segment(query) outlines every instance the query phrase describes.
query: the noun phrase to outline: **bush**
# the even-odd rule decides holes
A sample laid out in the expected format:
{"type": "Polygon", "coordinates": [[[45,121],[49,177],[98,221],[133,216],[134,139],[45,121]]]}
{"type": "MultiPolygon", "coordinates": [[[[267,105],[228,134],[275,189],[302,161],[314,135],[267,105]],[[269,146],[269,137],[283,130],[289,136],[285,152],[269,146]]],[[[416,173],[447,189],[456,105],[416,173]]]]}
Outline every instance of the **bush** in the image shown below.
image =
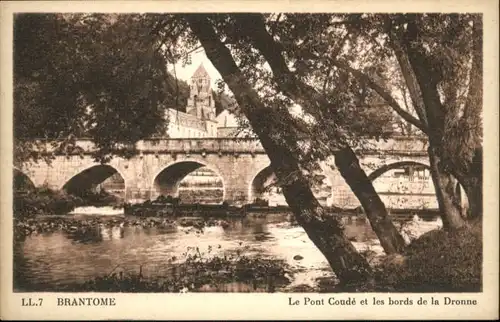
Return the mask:
{"type": "Polygon", "coordinates": [[[479,292],[482,288],[482,236],[481,225],[475,225],[466,227],[456,231],[448,232],[441,230],[430,231],[411,243],[403,255],[405,259],[403,263],[398,264],[388,261],[379,266],[376,273],[377,284],[383,289],[389,291],[420,292],[479,292]]]}
{"type": "Polygon", "coordinates": [[[69,195],[62,191],[55,191],[45,187],[37,188],[32,191],[28,191],[21,193],[14,193],[14,213],[15,217],[20,218],[32,217],[41,214],[65,214],[71,211],[76,207],[82,204],[82,199],[69,195]]]}
{"type": "Polygon", "coordinates": [[[97,206],[95,207],[110,205],[116,205],[123,201],[120,198],[108,192],[103,188],[98,192],[93,191],[89,190],[82,191],[76,198],[82,199],[82,203],[78,206],[97,206]]]}
{"type": "MultiPolygon", "coordinates": [[[[217,256],[205,259],[199,251],[187,255],[186,261],[175,265],[163,272],[162,276],[144,276],[140,267],[139,273],[129,272],[116,272],[94,278],[83,283],[72,283],[51,287],[49,291],[78,292],[138,292],[142,293],[151,292],[200,292],[207,291],[214,292],[225,291],[225,286],[232,283],[241,283],[249,286],[252,291],[259,290],[269,292],[275,292],[277,288],[291,283],[286,276],[287,266],[283,261],[266,259],[252,258],[238,255],[222,256],[217,256]]],[[[37,291],[39,286],[26,286],[20,285],[19,287],[37,291]]],[[[47,286],[43,285],[39,290],[47,291],[47,286]]]]}

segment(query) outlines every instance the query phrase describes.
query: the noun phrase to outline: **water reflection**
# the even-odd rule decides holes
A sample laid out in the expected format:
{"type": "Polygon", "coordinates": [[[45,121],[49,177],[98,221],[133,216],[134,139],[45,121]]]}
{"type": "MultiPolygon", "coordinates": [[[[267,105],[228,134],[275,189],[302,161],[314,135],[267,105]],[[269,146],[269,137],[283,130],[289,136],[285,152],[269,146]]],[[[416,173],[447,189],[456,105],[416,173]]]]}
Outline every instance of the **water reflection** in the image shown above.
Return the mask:
{"type": "MultiPolygon", "coordinates": [[[[68,283],[83,282],[92,278],[108,274],[118,268],[126,272],[138,272],[140,268],[144,276],[157,277],[168,275],[175,266],[185,260],[190,248],[197,248],[202,256],[221,256],[242,252],[247,256],[256,256],[260,258],[281,259],[291,266],[296,272],[292,285],[313,284],[318,277],[331,276],[331,271],[324,257],[309,239],[303,229],[290,221],[290,214],[276,214],[264,216],[249,216],[245,218],[227,219],[225,224],[206,227],[201,231],[188,226],[162,225],[155,227],[134,224],[126,225],[117,221],[90,225],[84,229],[57,230],[53,232],[28,236],[24,241],[17,242],[14,247],[15,277],[19,289],[27,285],[31,288],[43,289],[44,285],[60,285],[68,283]]],[[[343,218],[346,233],[357,249],[364,249],[368,245],[376,251],[382,251],[375,235],[367,221],[347,217],[343,218]]],[[[242,292],[270,291],[265,287],[235,283],[219,286],[222,290],[211,290],[229,292],[233,291],[242,292]]],[[[209,286],[203,286],[200,291],[204,290],[209,286]]]]}
{"type": "Polygon", "coordinates": [[[199,292],[216,292],[237,293],[255,293],[274,292],[275,290],[271,283],[271,286],[267,285],[259,285],[255,283],[232,282],[216,285],[204,285],[199,288],[199,292]]]}
{"type": "Polygon", "coordinates": [[[102,241],[103,240],[103,236],[96,231],[91,231],[81,232],[77,231],[75,232],[68,232],[64,234],[65,236],[66,237],[76,243],[82,243],[87,244],[98,243],[102,241]]]}

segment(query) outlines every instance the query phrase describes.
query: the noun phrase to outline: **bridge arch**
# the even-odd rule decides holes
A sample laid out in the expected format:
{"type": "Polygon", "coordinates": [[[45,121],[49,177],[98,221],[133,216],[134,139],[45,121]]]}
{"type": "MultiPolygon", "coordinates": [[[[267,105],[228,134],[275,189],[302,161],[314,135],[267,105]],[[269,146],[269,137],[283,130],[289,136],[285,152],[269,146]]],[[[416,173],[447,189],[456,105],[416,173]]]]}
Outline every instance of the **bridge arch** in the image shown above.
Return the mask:
{"type": "Polygon", "coordinates": [[[108,178],[114,177],[114,182],[109,185],[114,192],[118,191],[122,198],[125,198],[127,183],[125,177],[122,172],[112,165],[108,164],[91,164],[93,165],[87,166],[80,170],[62,185],[60,189],[72,194],[80,195],[84,192],[103,184],[108,178]]]}
{"type": "Polygon", "coordinates": [[[13,187],[14,191],[25,190],[32,190],[36,187],[34,183],[28,175],[16,167],[14,167],[13,170],[13,187]]]}
{"type": "Polygon", "coordinates": [[[154,174],[151,182],[152,200],[155,196],[164,195],[179,196],[180,185],[182,181],[192,173],[202,168],[206,169],[214,174],[217,178],[211,183],[215,184],[215,187],[208,187],[198,188],[198,191],[206,189],[218,190],[222,190],[222,194],[221,198],[216,198],[220,204],[226,199],[226,184],[224,178],[221,174],[221,171],[212,165],[200,160],[192,159],[183,159],[181,160],[177,160],[164,166],[154,174]]]}
{"type": "Polygon", "coordinates": [[[385,173],[391,170],[405,168],[403,167],[418,166],[423,167],[428,170],[430,171],[430,166],[426,164],[420,162],[412,161],[398,161],[400,162],[396,162],[389,164],[385,165],[375,170],[368,175],[368,177],[372,182],[385,173]]]}
{"type": "Polygon", "coordinates": [[[256,174],[251,178],[249,187],[248,188],[248,199],[250,202],[254,202],[256,198],[260,198],[265,191],[268,186],[277,178],[270,164],[258,170],[256,174]]]}
{"type": "Polygon", "coordinates": [[[429,209],[438,208],[436,195],[430,172],[430,166],[422,162],[414,161],[399,161],[384,165],[369,174],[368,177],[372,182],[376,190],[387,208],[402,209],[429,209]],[[388,175],[383,178],[380,177],[392,170],[404,170],[404,172],[393,172],[392,175],[388,175]]]}
{"type": "MultiPolygon", "coordinates": [[[[261,198],[264,193],[268,191],[268,187],[276,180],[276,175],[269,164],[265,167],[260,169],[251,180],[248,190],[249,201],[254,202],[256,198],[261,198]]],[[[323,171],[317,174],[319,180],[312,185],[311,188],[314,195],[320,202],[327,205],[331,202],[332,188],[333,187],[332,182],[328,175],[323,171]]],[[[273,193],[282,195],[281,189],[277,187],[271,192],[273,193]]],[[[278,200],[281,202],[285,202],[284,196],[282,196],[282,200],[278,200]]]]}

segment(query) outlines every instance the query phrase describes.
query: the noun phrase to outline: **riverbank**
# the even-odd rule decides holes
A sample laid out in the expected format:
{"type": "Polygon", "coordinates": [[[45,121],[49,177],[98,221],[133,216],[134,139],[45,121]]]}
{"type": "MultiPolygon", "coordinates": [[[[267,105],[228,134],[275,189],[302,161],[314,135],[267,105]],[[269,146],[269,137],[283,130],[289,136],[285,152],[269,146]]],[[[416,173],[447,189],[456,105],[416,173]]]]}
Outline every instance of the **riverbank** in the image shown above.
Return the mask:
{"type": "Polygon", "coordinates": [[[298,265],[290,265],[290,260],[260,257],[247,246],[241,245],[234,249],[221,249],[216,245],[203,249],[196,246],[188,247],[181,257],[172,256],[164,259],[170,266],[159,271],[144,273],[147,263],[132,270],[117,265],[109,272],[81,282],[53,284],[24,285],[18,282],[16,291],[91,292],[276,292],[326,292],[330,293],[359,291],[368,292],[481,292],[481,271],[482,263],[481,244],[477,226],[452,233],[448,233],[441,230],[432,230],[413,241],[402,255],[386,256],[375,248],[380,245],[354,242],[356,248],[365,256],[369,258],[374,270],[375,283],[367,285],[344,286],[340,287],[333,273],[326,266],[314,273],[301,267],[300,261],[312,259],[310,252],[303,252],[303,256],[294,254],[293,259],[298,265]]]}
{"type": "Polygon", "coordinates": [[[108,193],[104,190],[97,192],[87,192],[80,196],[76,196],[69,194],[64,191],[57,191],[44,187],[38,188],[33,188],[21,191],[14,191],[13,206],[13,213],[15,218],[21,219],[47,215],[65,215],[72,212],[77,207],[89,206],[100,207],[104,206],[123,207],[123,202],[117,197],[108,193]]]}
{"type": "MultiPolygon", "coordinates": [[[[92,250],[89,260],[101,251],[98,247],[120,247],[124,239],[131,239],[129,248],[141,243],[149,244],[153,238],[159,244],[152,248],[161,250],[161,255],[156,259],[160,264],[167,255],[177,257],[176,261],[166,268],[160,265],[153,275],[127,267],[120,273],[103,274],[98,272],[77,282],[29,284],[28,290],[51,290],[55,291],[74,290],[103,292],[109,289],[126,292],[231,291],[244,292],[264,291],[269,292],[341,292],[336,279],[324,258],[286,209],[272,209],[263,205],[254,205],[254,212],[247,205],[243,216],[217,215],[220,207],[230,210],[229,205],[183,205],[183,211],[173,215],[166,215],[153,209],[148,216],[125,215],[125,208],[107,207],[76,207],[86,201],[48,190],[42,190],[24,196],[15,201],[14,236],[17,244],[24,244],[24,240],[33,240],[33,246],[47,242],[50,236],[58,236],[53,247],[60,250],[62,241],[71,241],[63,247],[70,252],[92,250]],[[232,250],[228,253],[221,253],[195,261],[180,258],[181,250],[162,250],[182,240],[178,246],[187,247],[225,244],[232,250]],[[253,270],[242,278],[241,258],[246,258],[245,266],[253,270]],[[185,269],[185,276],[172,275],[170,269],[185,269]],[[205,273],[213,279],[215,286],[201,283],[207,279],[205,273]],[[225,268],[220,276],[213,268],[220,264],[225,268]],[[263,282],[262,277],[273,275],[272,281],[263,282]],[[266,269],[273,269],[275,273],[269,275],[266,269]],[[156,273],[170,276],[166,280],[156,273]],[[232,239],[241,240],[235,246],[232,239]],[[243,242],[248,243],[246,247],[240,247],[243,242]],[[211,206],[215,212],[207,211],[211,206]],[[262,258],[263,252],[270,253],[262,258]],[[260,281],[255,286],[253,281],[260,281]]],[[[345,211],[331,214],[339,216],[345,225],[345,233],[356,249],[373,265],[376,284],[362,287],[365,291],[417,292],[448,291],[479,291],[481,286],[482,240],[479,227],[471,227],[452,234],[439,229],[442,225],[441,219],[425,220],[410,212],[404,216],[413,220],[395,220],[396,225],[409,245],[406,251],[398,256],[386,257],[369,223],[362,214],[345,211]]],[[[108,249],[116,260],[112,265],[120,265],[122,260],[128,261],[150,248],[150,246],[129,255],[108,249]]],[[[162,208],[165,202],[173,204],[172,197],[155,206],[162,208]]],[[[120,248],[119,252],[129,252],[127,248],[120,248]]],[[[73,266],[69,264],[68,269],[73,270],[73,266]]],[[[150,257],[145,257],[146,264],[150,257]]]]}
{"type": "MultiPolygon", "coordinates": [[[[341,292],[334,275],[323,256],[311,242],[301,227],[292,220],[291,214],[268,215],[256,214],[241,218],[226,219],[195,217],[167,218],[158,217],[140,218],[121,215],[47,215],[16,222],[16,237],[24,230],[24,238],[19,238],[17,244],[22,253],[17,252],[19,268],[18,290],[60,291],[79,290],[105,292],[106,288],[126,292],[175,292],[179,291],[200,292],[256,292],[341,292]],[[51,271],[44,271],[46,266],[41,266],[30,276],[26,276],[26,265],[33,265],[41,260],[56,265],[51,271]],[[268,282],[260,281],[256,287],[250,282],[258,276],[267,276],[266,269],[282,269],[268,282]],[[246,281],[240,275],[238,258],[245,258],[249,260],[245,265],[253,270],[246,281]],[[198,283],[185,284],[192,279],[203,281],[202,271],[213,277],[216,285],[209,286],[198,283]],[[188,262],[186,255],[199,247],[203,260],[188,262]],[[211,268],[217,260],[226,268],[221,276],[211,268]],[[185,277],[172,275],[172,270],[178,270],[187,265],[185,277]],[[103,271],[92,265],[94,259],[99,263],[108,263],[103,271]],[[51,282],[60,269],[67,274],[56,278],[60,282],[51,282]],[[84,273],[77,282],[71,277],[76,271],[84,273]],[[37,281],[41,275],[48,274],[46,278],[34,283],[28,280],[37,281]],[[116,266],[120,266],[120,272],[109,273],[116,266]],[[85,260],[72,258],[81,253],[85,260]],[[57,254],[61,254],[65,260],[60,260],[57,254]]],[[[403,292],[415,287],[410,281],[420,281],[428,271],[416,272],[412,269],[418,266],[414,262],[426,265],[429,258],[441,256],[442,249],[436,253],[436,244],[428,242],[410,255],[403,254],[405,267],[395,259],[386,257],[378,240],[366,220],[343,217],[346,233],[356,249],[368,259],[374,267],[378,283],[369,290],[403,292]],[[388,262],[397,265],[384,267],[388,262]],[[397,270],[404,270],[407,274],[402,274],[397,270]]],[[[395,222],[401,231],[406,231],[410,249],[420,245],[416,238],[431,231],[442,238],[439,221],[430,222],[418,220],[407,222],[395,222]]],[[[457,282],[436,284],[431,280],[429,291],[439,289],[453,291],[457,282]]],[[[447,263],[440,261],[433,269],[445,271],[447,263]]],[[[474,283],[459,288],[466,291],[476,289],[474,283]]],[[[465,256],[472,254],[470,246],[453,244],[468,250],[465,256]]],[[[463,262],[470,266],[471,261],[467,259],[463,262]]],[[[438,241],[442,244],[449,236],[438,241]]],[[[453,266],[450,274],[458,268],[453,266]]]]}
{"type": "Polygon", "coordinates": [[[99,233],[99,229],[118,227],[122,228],[127,227],[156,228],[166,230],[176,229],[179,227],[187,227],[192,229],[186,231],[187,233],[192,232],[201,233],[205,227],[219,226],[224,227],[228,225],[226,221],[215,218],[189,217],[171,218],[153,217],[141,218],[116,215],[97,216],[84,214],[71,216],[45,215],[32,218],[14,219],[14,235],[17,240],[21,240],[33,234],[46,234],[61,231],[72,237],[83,236],[91,237],[99,233]]]}
{"type": "Polygon", "coordinates": [[[448,232],[444,230],[431,230],[413,241],[400,256],[391,256],[377,268],[376,277],[380,284],[384,286],[380,291],[401,292],[482,292],[482,286],[483,248],[482,225],[477,223],[468,225],[456,231],[448,232]]]}
{"type": "MultiPolygon", "coordinates": [[[[177,217],[188,216],[212,218],[237,217],[245,216],[250,213],[272,214],[290,212],[289,206],[269,206],[265,200],[256,199],[253,203],[237,206],[231,206],[225,202],[213,204],[199,203],[189,203],[181,202],[181,199],[170,196],[160,196],[154,200],[147,200],[141,203],[130,204],[102,189],[98,192],[87,191],[78,196],[71,195],[63,191],[56,191],[43,187],[14,192],[14,216],[19,219],[30,218],[41,215],[62,215],[74,213],[76,208],[109,207],[113,209],[110,213],[141,217],[177,217]]],[[[393,220],[411,220],[415,215],[424,220],[434,220],[439,214],[436,209],[389,209],[390,213],[393,220]]],[[[330,213],[338,215],[364,217],[362,208],[346,209],[331,206],[324,208],[330,213]]],[[[89,209],[78,209],[78,212],[86,213],[89,209]]]]}
{"type": "MultiPolygon", "coordinates": [[[[225,202],[217,204],[197,203],[182,203],[180,198],[175,198],[171,196],[160,196],[154,200],[147,200],[141,203],[136,203],[132,204],[124,203],[124,214],[127,215],[141,217],[155,217],[159,216],[166,217],[192,216],[209,217],[243,217],[250,213],[271,214],[287,212],[292,212],[288,206],[284,205],[269,206],[267,201],[258,199],[254,202],[240,206],[232,206],[225,202]]],[[[437,209],[390,209],[389,211],[393,220],[409,220],[416,216],[427,221],[431,221],[438,217],[439,213],[437,209]]],[[[333,206],[325,207],[325,210],[334,215],[365,217],[362,208],[358,208],[346,209],[333,206]]]]}
{"type": "MultiPolygon", "coordinates": [[[[154,269],[146,259],[138,269],[133,269],[125,263],[131,259],[124,254],[118,254],[115,268],[107,274],[95,274],[95,277],[74,282],[32,282],[38,279],[38,274],[27,277],[22,263],[32,262],[17,251],[15,260],[16,274],[14,285],[16,291],[29,291],[80,292],[86,291],[105,292],[152,292],[209,291],[272,292],[290,283],[290,275],[287,264],[281,259],[259,257],[249,253],[249,246],[242,246],[241,242],[235,247],[216,236],[210,243],[201,242],[199,247],[196,242],[204,233],[210,235],[214,233],[223,232],[229,223],[218,219],[188,218],[135,218],[111,215],[98,216],[92,215],[71,215],[65,216],[48,215],[22,220],[15,220],[16,229],[15,235],[20,236],[24,232],[24,238],[19,238],[16,244],[26,252],[25,241],[37,249],[41,245],[60,250],[71,248],[88,249],[121,244],[124,237],[133,238],[133,244],[139,250],[143,241],[149,243],[157,238],[178,236],[186,241],[181,245],[192,244],[183,250],[167,251],[168,256],[160,256],[162,269],[154,269]],[[46,243],[53,235],[57,241],[57,245],[50,246],[46,243]],[[61,237],[71,243],[61,242],[61,237]],[[137,239],[137,232],[142,236],[137,239]]],[[[64,254],[66,265],[75,273],[77,263],[69,259],[74,252],[64,254]]],[[[60,264],[37,252],[36,256],[42,258],[56,267],[60,264]]],[[[233,221],[230,231],[237,229],[238,223],[233,221]]],[[[141,258],[132,250],[135,261],[141,258]]],[[[42,273],[52,277],[52,271],[42,273]]],[[[50,256],[54,256],[54,251],[50,251],[50,256]]]]}
{"type": "MultiPolygon", "coordinates": [[[[136,272],[128,272],[121,270],[119,265],[108,274],[99,276],[81,283],[70,283],[59,285],[50,285],[28,286],[29,291],[74,292],[125,292],[130,293],[185,292],[275,292],[291,283],[291,273],[286,264],[281,260],[273,260],[257,258],[251,258],[239,255],[205,257],[197,248],[193,247],[191,253],[187,254],[182,263],[174,265],[162,273],[162,277],[151,278],[144,275],[142,271],[142,265],[136,272]]],[[[17,291],[25,291],[26,287],[21,283],[17,283],[17,291]]]]}

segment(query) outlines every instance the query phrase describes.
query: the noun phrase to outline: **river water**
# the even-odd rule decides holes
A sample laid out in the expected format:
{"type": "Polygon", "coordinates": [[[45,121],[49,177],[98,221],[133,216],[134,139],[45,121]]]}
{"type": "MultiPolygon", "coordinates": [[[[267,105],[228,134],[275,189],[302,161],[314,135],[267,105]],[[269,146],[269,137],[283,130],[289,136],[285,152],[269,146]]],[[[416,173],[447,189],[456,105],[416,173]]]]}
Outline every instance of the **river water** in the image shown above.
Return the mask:
{"type": "MultiPolygon", "coordinates": [[[[66,216],[68,218],[85,221],[99,218],[103,223],[97,225],[83,236],[76,236],[57,229],[51,232],[34,233],[22,240],[15,243],[14,247],[16,275],[24,286],[19,291],[32,289],[43,290],[70,283],[80,283],[98,276],[106,275],[113,271],[138,272],[140,268],[144,275],[152,278],[160,276],[172,266],[183,261],[192,249],[198,248],[203,256],[222,256],[236,253],[251,257],[284,260],[290,267],[292,271],[291,283],[280,291],[302,286],[315,289],[319,280],[334,276],[323,256],[310,240],[303,229],[292,221],[290,214],[250,214],[244,218],[225,219],[224,224],[204,228],[202,232],[195,230],[191,226],[170,225],[159,227],[151,227],[146,224],[124,225],[122,211],[108,208],[84,208],[66,216]]],[[[383,253],[379,242],[367,221],[353,217],[343,217],[346,234],[359,251],[370,251],[375,258],[383,253]]],[[[441,226],[438,221],[423,221],[415,218],[406,225],[405,233],[411,238],[441,226]]],[[[127,220],[134,220],[127,216],[127,220]]]]}

